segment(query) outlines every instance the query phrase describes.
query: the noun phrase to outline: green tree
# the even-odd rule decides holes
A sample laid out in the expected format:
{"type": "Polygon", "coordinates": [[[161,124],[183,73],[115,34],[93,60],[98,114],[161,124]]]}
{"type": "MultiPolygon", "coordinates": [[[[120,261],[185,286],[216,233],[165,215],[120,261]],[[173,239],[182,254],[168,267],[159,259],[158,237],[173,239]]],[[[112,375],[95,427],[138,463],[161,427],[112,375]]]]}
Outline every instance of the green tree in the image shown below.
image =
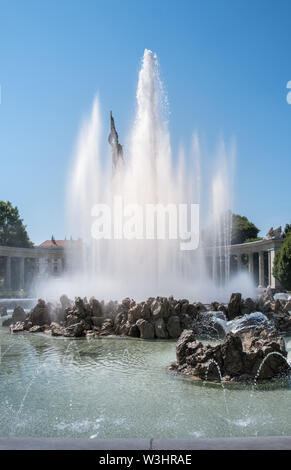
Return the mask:
{"type": "Polygon", "coordinates": [[[291,222],[289,225],[288,222],[285,226],[284,231],[282,235],[283,238],[285,238],[287,234],[291,231],[291,222]]]}
{"type": "Polygon", "coordinates": [[[291,291],[291,231],[288,231],[280,248],[275,255],[273,269],[273,274],[276,279],[278,279],[282,286],[286,289],[291,291]]]}
{"type": "Polygon", "coordinates": [[[26,229],[26,227],[23,223],[23,221],[20,217],[19,213],[18,208],[12,206],[11,202],[0,201],[0,245],[18,247],[32,247],[33,245],[29,238],[26,229]]]}
{"type": "Polygon", "coordinates": [[[254,241],[258,239],[257,237],[259,230],[254,224],[247,219],[247,217],[236,214],[232,214],[232,235],[231,244],[240,244],[250,240],[254,241]]]}

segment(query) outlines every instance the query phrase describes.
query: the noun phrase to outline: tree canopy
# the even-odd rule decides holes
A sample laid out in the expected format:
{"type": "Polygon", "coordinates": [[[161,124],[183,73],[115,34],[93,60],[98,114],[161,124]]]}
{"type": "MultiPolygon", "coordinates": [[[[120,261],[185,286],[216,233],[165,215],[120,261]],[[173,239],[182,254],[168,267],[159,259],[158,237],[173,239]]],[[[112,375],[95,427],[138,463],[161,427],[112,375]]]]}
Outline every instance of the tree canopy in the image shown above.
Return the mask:
{"type": "Polygon", "coordinates": [[[19,212],[17,207],[12,205],[11,202],[0,201],[0,245],[18,247],[31,247],[34,245],[30,240],[26,230],[26,226],[23,224],[23,220],[20,217],[19,212]]]}
{"type": "Polygon", "coordinates": [[[287,290],[291,290],[291,231],[288,231],[285,236],[282,244],[280,248],[276,253],[275,256],[273,268],[273,274],[276,279],[278,279],[282,286],[287,290]]]}
{"type": "Polygon", "coordinates": [[[285,238],[287,234],[291,231],[291,222],[289,225],[288,222],[285,226],[284,231],[282,235],[283,238],[285,238]]]}
{"type": "Polygon", "coordinates": [[[232,214],[232,233],[231,244],[240,244],[249,241],[254,241],[259,239],[257,237],[259,230],[254,224],[247,219],[247,217],[236,214],[232,214]]]}

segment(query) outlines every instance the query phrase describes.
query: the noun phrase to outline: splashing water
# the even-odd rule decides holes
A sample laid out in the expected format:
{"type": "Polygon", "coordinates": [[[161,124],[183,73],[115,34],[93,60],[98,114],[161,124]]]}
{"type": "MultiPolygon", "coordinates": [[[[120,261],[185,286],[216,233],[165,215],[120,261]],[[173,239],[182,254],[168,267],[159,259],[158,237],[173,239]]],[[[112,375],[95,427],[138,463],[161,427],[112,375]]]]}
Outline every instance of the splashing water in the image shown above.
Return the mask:
{"type": "Polygon", "coordinates": [[[268,353],[262,361],[260,365],[254,378],[254,386],[256,389],[257,383],[257,379],[258,379],[262,368],[264,364],[268,358],[269,357],[273,355],[276,355],[280,357],[285,361],[289,368],[291,367],[288,361],[284,355],[276,351],[274,351],[269,353],[268,353]]]}
{"type": "Polygon", "coordinates": [[[220,381],[220,383],[223,389],[225,388],[222,380],[222,376],[220,367],[218,363],[214,359],[210,359],[207,365],[207,367],[205,375],[205,379],[203,383],[203,385],[205,385],[208,379],[208,374],[210,366],[212,363],[215,364],[215,365],[217,369],[220,381]]]}
{"type": "Polygon", "coordinates": [[[207,365],[206,373],[205,374],[205,378],[203,382],[203,386],[205,386],[208,379],[208,374],[210,366],[212,363],[215,364],[215,365],[217,369],[220,381],[221,386],[223,390],[224,400],[226,412],[226,413],[229,417],[229,410],[227,402],[226,394],[226,390],[223,383],[221,371],[219,364],[214,359],[210,359],[207,365]]]}
{"type": "Polygon", "coordinates": [[[13,429],[14,433],[20,418],[23,408],[30,391],[32,386],[47,362],[47,358],[37,369],[35,373],[29,383],[26,389],[22,399],[19,407],[15,414],[15,420],[14,424],[12,421],[13,429]]]}
{"type": "MultiPolygon", "coordinates": [[[[215,166],[207,163],[207,177],[202,181],[200,169],[200,146],[197,134],[193,136],[191,152],[185,158],[185,152],[182,148],[177,159],[173,157],[168,126],[167,100],[160,77],[157,55],[146,48],[139,73],[136,97],[137,103],[136,117],[124,151],[124,163],[112,174],[111,156],[101,153],[101,119],[98,98],[95,97],[90,118],[83,123],[77,145],[74,164],[69,176],[68,195],[68,229],[74,237],[81,237],[84,243],[81,256],[78,250],[68,249],[68,275],[54,284],[46,285],[46,291],[39,289],[43,296],[51,299],[65,292],[69,295],[96,296],[106,299],[120,299],[129,296],[138,300],[157,295],[196,298],[204,302],[215,296],[219,300],[225,300],[234,288],[229,282],[229,258],[228,248],[231,232],[230,211],[232,203],[231,188],[233,179],[231,162],[233,151],[228,152],[223,142],[216,157],[218,169],[212,178],[209,170],[215,166]],[[115,226],[110,233],[111,239],[94,240],[91,236],[93,219],[91,213],[93,206],[102,202],[111,208],[111,215],[115,211],[128,222],[129,231],[135,231],[129,218],[132,214],[124,213],[129,204],[138,205],[144,215],[148,204],[173,204],[177,208],[182,204],[198,204],[211,207],[209,211],[200,212],[200,227],[203,217],[214,244],[222,247],[209,253],[202,238],[197,250],[183,252],[180,248],[181,239],[170,239],[166,230],[166,239],[137,239],[113,239],[115,226]],[[114,203],[117,196],[122,199],[123,207],[115,208],[114,203]],[[223,282],[222,286],[216,286],[217,272],[223,282]]],[[[248,296],[252,284],[247,280],[248,296]]],[[[240,285],[240,292],[245,287],[240,285]]]]}
{"type": "Polygon", "coordinates": [[[1,362],[1,361],[7,353],[12,347],[13,346],[12,344],[6,348],[4,352],[0,355],[0,364],[1,362]]]}

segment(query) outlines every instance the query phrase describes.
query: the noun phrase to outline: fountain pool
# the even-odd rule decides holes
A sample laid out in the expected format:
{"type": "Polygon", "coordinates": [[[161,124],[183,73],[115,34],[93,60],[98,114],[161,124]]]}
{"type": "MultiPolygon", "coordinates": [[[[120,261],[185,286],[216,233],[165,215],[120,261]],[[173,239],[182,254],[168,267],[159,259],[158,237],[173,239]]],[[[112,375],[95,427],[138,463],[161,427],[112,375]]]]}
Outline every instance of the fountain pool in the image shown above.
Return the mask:
{"type": "MultiPolygon", "coordinates": [[[[291,435],[291,412],[290,408],[291,380],[260,385],[254,391],[251,385],[227,386],[223,390],[220,385],[203,384],[183,379],[166,371],[167,366],[175,359],[175,341],[145,341],[137,339],[107,338],[97,340],[54,338],[44,335],[21,334],[11,335],[7,328],[0,327],[1,358],[0,369],[0,437],[84,437],[99,438],[130,437],[143,438],[158,437],[177,438],[291,435]]],[[[291,338],[285,338],[291,361],[291,338]]]]}

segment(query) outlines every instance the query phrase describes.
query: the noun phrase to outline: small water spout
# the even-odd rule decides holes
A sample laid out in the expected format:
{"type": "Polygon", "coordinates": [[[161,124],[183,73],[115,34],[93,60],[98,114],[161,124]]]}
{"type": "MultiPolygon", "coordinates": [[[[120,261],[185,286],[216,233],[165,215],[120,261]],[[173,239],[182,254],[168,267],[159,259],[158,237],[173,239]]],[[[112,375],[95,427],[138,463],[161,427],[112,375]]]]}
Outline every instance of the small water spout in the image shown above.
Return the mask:
{"type": "Polygon", "coordinates": [[[229,411],[227,403],[226,394],[226,390],[223,383],[222,378],[221,370],[219,364],[212,358],[211,358],[208,363],[205,375],[205,379],[203,383],[203,385],[204,387],[208,379],[208,374],[210,366],[212,363],[216,366],[220,380],[220,383],[222,387],[223,391],[225,407],[227,415],[228,417],[229,415],[229,411]]]}
{"type": "Polygon", "coordinates": [[[214,359],[210,359],[208,363],[205,375],[205,379],[203,383],[203,385],[205,385],[208,379],[208,374],[210,366],[213,362],[216,365],[218,372],[220,380],[221,385],[224,390],[224,385],[222,381],[222,377],[221,370],[219,365],[214,359]]]}
{"type": "Polygon", "coordinates": [[[268,353],[262,361],[260,365],[254,378],[254,385],[255,389],[257,385],[257,380],[260,374],[262,368],[264,364],[268,358],[269,357],[273,355],[276,355],[280,357],[285,361],[289,368],[291,367],[288,361],[284,355],[276,351],[274,351],[269,353],[268,353]]]}
{"type": "Polygon", "coordinates": [[[73,348],[77,354],[77,356],[80,362],[81,362],[81,359],[80,352],[76,344],[75,345],[75,341],[70,341],[66,349],[64,356],[64,362],[70,364],[68,363],[72,363],[72,354],[68,354],[69,350],[73,347],[73,348]]]}
{"type": "Polygon", "coordinates": [[[38,376],[40,372],[46,364],[48,357],[37,369],[34,375],[28,385],[25,392],[15,416],[15,426],[16,426],[20,416],[26,400],[32,386],[35,380],[38,376]]]}

